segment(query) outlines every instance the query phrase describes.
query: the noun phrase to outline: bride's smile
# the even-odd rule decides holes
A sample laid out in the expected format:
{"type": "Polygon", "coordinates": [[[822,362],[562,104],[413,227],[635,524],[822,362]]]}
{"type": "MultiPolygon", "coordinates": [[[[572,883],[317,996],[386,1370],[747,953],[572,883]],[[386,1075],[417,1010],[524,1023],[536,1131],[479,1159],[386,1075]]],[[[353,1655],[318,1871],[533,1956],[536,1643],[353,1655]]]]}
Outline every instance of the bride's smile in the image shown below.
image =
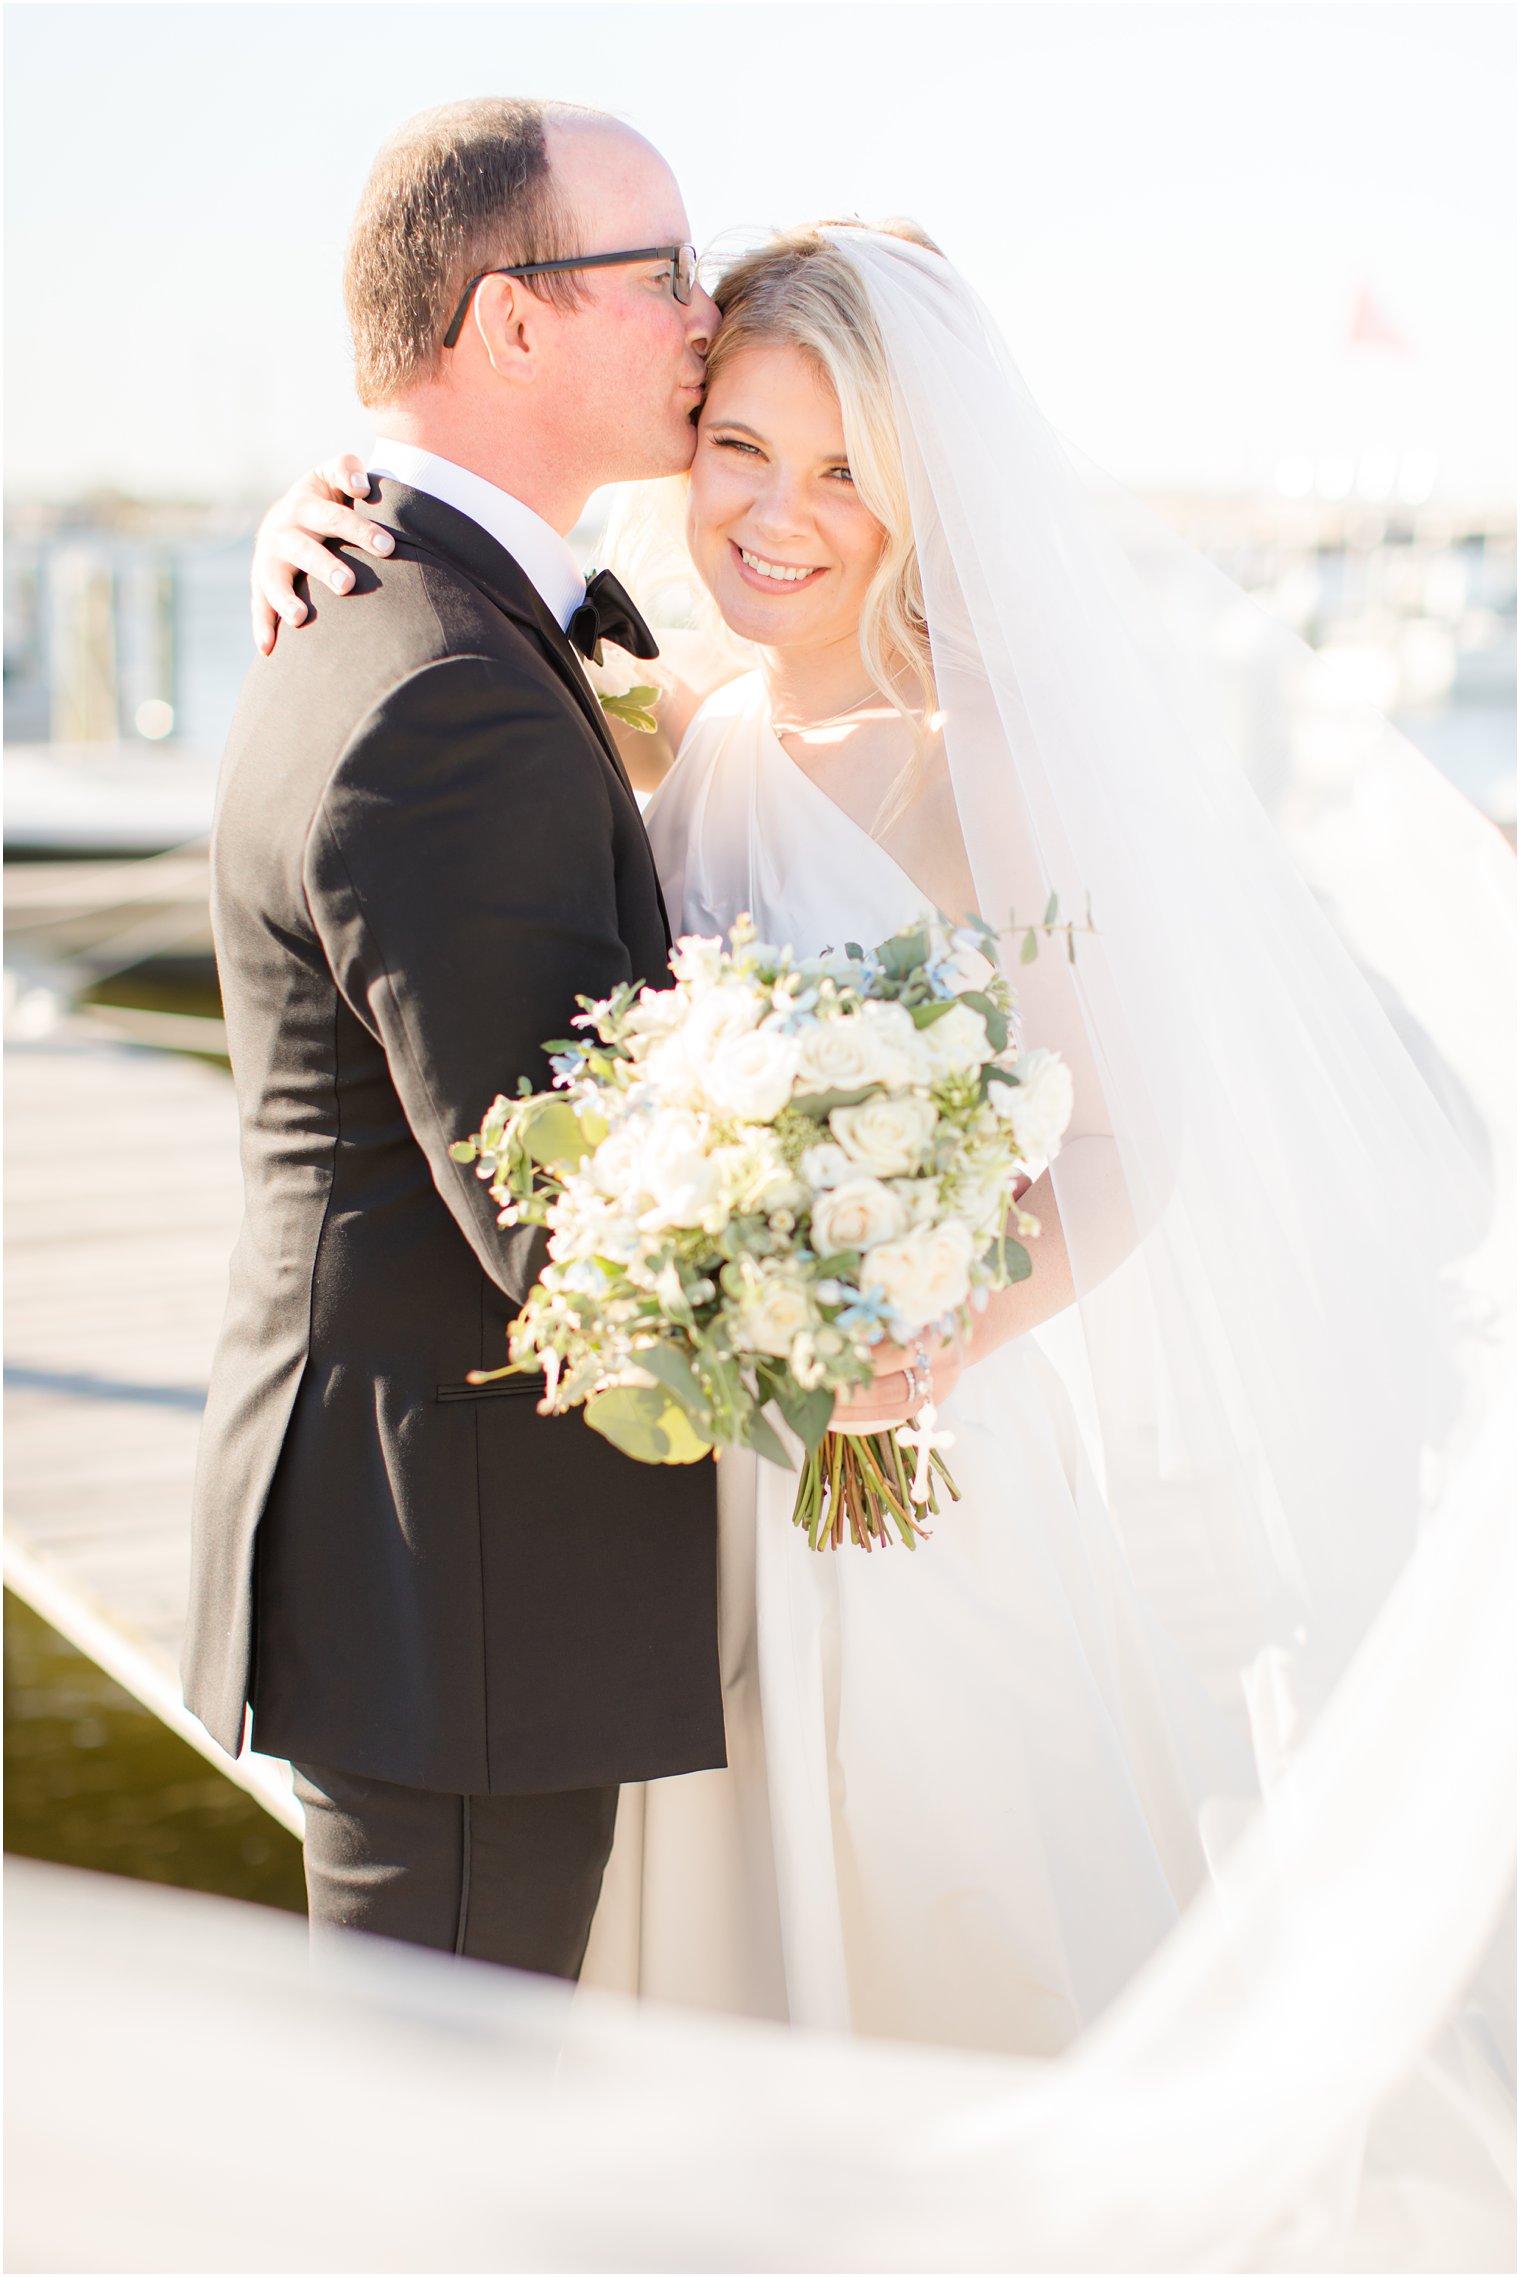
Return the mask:
{"type": "Polygon", "coordinates": [[[847,678],[860,679],[857,633],[867,594],[881,557],[884,531],[855,491],[837,397],[809,357],[788,345],[747,347],[718,363],[703,408],[691,477],[687,535],[694,560],[732,630],[764,647],[824,649],[843,643],[847,678]]]}

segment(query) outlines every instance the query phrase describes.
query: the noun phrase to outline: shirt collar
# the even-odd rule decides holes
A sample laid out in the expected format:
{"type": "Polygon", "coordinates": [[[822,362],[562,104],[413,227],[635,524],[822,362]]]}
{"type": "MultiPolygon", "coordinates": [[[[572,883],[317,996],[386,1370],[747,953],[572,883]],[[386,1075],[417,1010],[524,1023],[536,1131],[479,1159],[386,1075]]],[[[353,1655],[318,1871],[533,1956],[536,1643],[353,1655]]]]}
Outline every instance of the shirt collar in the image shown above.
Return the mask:
{"type": "Polygon", "coordinates": [[[377,436],[367,463],[370,474],[390,477],[467,515],[513,557],[563,630],[585,597],[586,577],[566,539],[528,507],[480,475],[419,447],[377,436]]]}

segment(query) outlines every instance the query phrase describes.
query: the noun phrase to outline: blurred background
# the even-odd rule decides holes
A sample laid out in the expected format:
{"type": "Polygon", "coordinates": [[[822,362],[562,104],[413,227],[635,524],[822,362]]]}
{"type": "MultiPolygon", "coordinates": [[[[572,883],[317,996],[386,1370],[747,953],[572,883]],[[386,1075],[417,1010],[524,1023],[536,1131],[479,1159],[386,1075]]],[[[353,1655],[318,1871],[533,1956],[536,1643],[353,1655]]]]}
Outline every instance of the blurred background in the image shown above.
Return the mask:
{"type": "MultiPolygon", "coordinates": [[[[250,654],[245,590],[251,533],[264,504],[310,462],[370,437],[353,395],[338,281],[346,226],[377,144],[415,109],[478,91],[553,94],[624,114],[673,162],[699,247],[810,215],[912,213],[989,298],[1043,410],[1088,457],[1144,496],[1405,730],[1466,797],[1514,839],[1515,571],[1514,13],[1504,4],[1044,4],[744,4],[388,4],[127,5],[14,4],[6,10],[5,932],[8,1138],[7,1847],[301,1907],[294,1813],[277,1766],[206,1761],[174,1684],[193,1443],[238,1210],[235,1139],[206,914],[204,848],[218,753],[250,654]]],[[[576,536],[594,549],[603,500],[576,536]]]]}

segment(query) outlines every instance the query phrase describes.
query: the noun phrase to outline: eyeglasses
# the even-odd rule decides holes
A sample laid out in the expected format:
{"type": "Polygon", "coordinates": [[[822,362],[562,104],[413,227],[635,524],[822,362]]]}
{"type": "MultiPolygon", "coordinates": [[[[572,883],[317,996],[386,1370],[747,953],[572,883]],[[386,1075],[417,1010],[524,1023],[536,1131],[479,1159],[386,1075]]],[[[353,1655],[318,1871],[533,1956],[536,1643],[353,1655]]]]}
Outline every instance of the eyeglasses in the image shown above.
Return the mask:
{"type": "Polygon", "coordinates": [[[497,275],[518,278],[666,259],[672,263],[670,281],[673,296],[679,304],[688,305],[698,277],[698,257],[693,244],[660,246],[489,269],[478,274],[468,282],[442,341],[445,348],[456,346],[473,295],[484,278],[497,275]]]}

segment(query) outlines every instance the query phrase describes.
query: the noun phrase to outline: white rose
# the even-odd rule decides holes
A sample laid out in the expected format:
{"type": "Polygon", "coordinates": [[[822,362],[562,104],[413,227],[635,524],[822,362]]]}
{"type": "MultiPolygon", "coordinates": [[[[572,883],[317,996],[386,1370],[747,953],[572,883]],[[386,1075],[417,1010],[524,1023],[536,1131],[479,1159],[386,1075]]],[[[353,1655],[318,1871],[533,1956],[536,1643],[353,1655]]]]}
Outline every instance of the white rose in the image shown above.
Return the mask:
{"type": "Polygon", "coordinates": [[[826,1256],[842,1250],[857,1250],[894,1239],[906,1230],[907,1214],[898,1196],[874,1178],[856,1178],[818,1196],[812,1212],[812,1244],[817,1255],[826,1256]]]}
{"type": "Polygon", "coordinates": [[[762,1285],[755,1293],[747,1297],[740,1309],[739,1333],[742,1346],[778,1358],[789,1358],[795,1339],[809,1329],[813,1318],[805,1289],[797,1282],[776,1278],[762,1285]]]}
{"type": "Polygon", "coordinates": [[[641,1176],[645,1132],[638,1121],[630,1120],[622,1125],[599,1144],[583,1166],[582,1173],[602,1194],[615,1199],[636,1190],[641,1176]]]}
{"type": "Polygon", "coordinates": [[[638,1221],[646,1232],[669,1226],[701,1226],[714,1216],[722,1223],[722,1170],[708,1151],[706,1127],[696,1116],[670,1113],[657,1119],[646,1138],[639,1165],[639,1183],[650,1204],[638,1221]]]}
{"type": "Polygon", "coordinates": [[[1020,1152],[1026,1159],[1053,1160],[1058,1152],[1073,1111],[1074,1093],[1070,1069],[1055,1053],[1044,1047],[1037,1047],[1021,1055],[1015,1064],[1019,1080],[1016,1084],[995,1084],[991,1089],[990,1102],[1011,1127],[1020,1152]]]}
{"type": "Polygon", "coordinates": [[[721,1113],[745,1120],[769,1122],[790,1100],[797,1055],[792,1040],[776,1032],[756,1031],[735,1037],[719,1047],[707,1065],[702,1085],[707,1097],[721,1113]]]}
{"type": "Polygon", "coordinates": [[[768,1213],[805,1207],[809,1197],[806,1189],[792,1175],[778,1149],[768,1143],[768,1134],[757,1132],[751,1141],[717,1148],[712,1158],[722,1175],[724,1193],[733,1211],[768,1213]]]}
{"type": "Polygon", "coordinates": [[[676,942],[669,959],[671,969],[678,981],[697,982],[714,980],[720,969],[725,946],[722,936],[694,936],[684,936],[676,942]]]}
{"type": "Polygon", "coordinates": [[[862,1017],[847,1014],[836,1019],[810,1021],[796,1039],[798,1050],[797,1090],[803,1094],[839,1090],[853,1090],[885,1080],[880,1070],[883,1057],[862,1017]]]}
{"type": "Polygon", "coordinates": [[[980,1067],[992,1055],[984,1015],[967,1005],[955,1002],[948,1012],[918,1032],[919,1048],[934,1080],[980,1067]]]}
{"type": "Polygon", "coordinates": [[[674,1032],[660,1037],[648,1050],[641,1063],[642,1079],[662,1102],[674,1106],[697,1107],[703,1103],[703,1070],[686,1052],[684,1033],[674,1032]]]}
{"type": "Polygon", "coordinates": [[[838,1142],[857,1165],[874,1176],[882,1178],[910,1173],[917,1168],[938,1121],[937,1110],[929,1100],[910,1096],[872,1100],[830,1111],[829,1124],[838,1142]]]}
{"type": "Polygon", "coordinates": [[[893,1180],[890,1190],[899,1198],[903,1206],[906,1226],[915,1227],[933,1223],[939,1214],[941,1197],[940,1180],[934,1177],[893,1180]]]}
{"type": "Polygon", "coordinates": [[[799,1167],[801,1176],[808,1186],[816,1191],[836,1186],[855,1174],[855,1166],[842,1147],[832,1142],[824,1141],[809,1147],[802,1155],[799,1167]]]}
{"type": "Polygon", "coordinates": [[[917,1230],[872,1249],[862,1261],[861,1288],[878,1290],[901,1322],[912,1330],[925,1328],[965,1301],[969,1290],[969,1273],[973,1252],[972,1236],[966,1226],[954,1221],[917,1230]]]}
{"type": "Polygon", "coordinates": [[[925,1079],[919,1033],[907,1008],[899,1002],[872,1000],[864,1005],[861,1016],[872,1038],[880,1071],[877,1079],[890,1089],[906,1088],[925,1079]]]}
{"type": "Polygon", "coordinates": [[[765,1009],[764,999],[747,987],[731,984],[714,988],[700,996],[692,1006],[683,1031],[683,1039],[688,1058],[698,1066],[726,1042],[756,1028],[765,1009]]]}
{"type": "Polygon", "coordinates": [[[645,987],[623,1018],[625,1031],[629,1037],[651,1042],[679,1026],[687,1011],[686,1000],[673,988],[656,989],[645,987]]]}

